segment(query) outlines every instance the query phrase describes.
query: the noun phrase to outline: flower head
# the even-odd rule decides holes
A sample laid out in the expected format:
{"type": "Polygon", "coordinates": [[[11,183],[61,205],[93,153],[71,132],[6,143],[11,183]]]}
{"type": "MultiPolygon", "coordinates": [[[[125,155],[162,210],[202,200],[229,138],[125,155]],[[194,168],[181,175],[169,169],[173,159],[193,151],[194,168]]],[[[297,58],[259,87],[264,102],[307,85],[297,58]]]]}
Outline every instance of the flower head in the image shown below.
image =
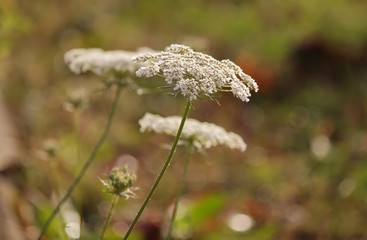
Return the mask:
{"type": "Polygon", "coordinates": [[[101,181],[106,187],[108,192],[115,194],[119,196],[123,196],[127,198],[131,197],[135,197],[135,193],[132,190],[132,186],[133,184],[136,180],[136,176],[134,172],[129,171],[127,166],[126,165],[122,168],[113,168],[111,172],[107,175],[108,180],[101,180],[101,181]]]}
{"type": "Polygon", "coordinates": [[[48,139],[42,143],[42,149],[37,152],[38,156],[43,160],[51,160],[57,158],[59,154],[59,142],[54,139],[48,139]]]}
{"type": "Polygon", "coordinates": [[[89,71],[101,76],[104,76],[113,73],[131,74],[135,72],[141,65],[132,62],[132,57],[140,53],[149,52],[153,52],[153,50],[146,48],[142,48],[135,52],[125,51],[119,50],[109,51],[105,51],[101,49],[95,48],[91,48],[89,49],[73,49],[65,53],[64,57],[65,63],[69,66],[70,70],[76,74],[81,74],[89,71]]]}
{"type": "Polygon", "coordinates": [[[259,90],[256,82],[248,75],[243,72],[241,68],[229,60],[217,60],[210,56],[200,52],[196,52],[184,45],[173,44],[160,53],[143,53],[133,58],[133,62],[140,63],[150,62],[149,66],[143,66],[136,72],[137,76],[151,77],[157,75],[162,75],[168,84],[173,86],[173,90],[182,94],[191,100],[195,99],[201,94],[212,97],[215,92],[222,91],[230,91],[238,98],[243,101],[249,101],[250,94],[250,90],[259,90]]]}
{"type": "MultiPolygon", "coordinates": [[[[201,122],[197,120],[188,118],[183,129],[181,137],[187,140],[192,140],[194,144],[197,148],[208,148],[213,147],[217,145],[225,145],[232,149],[238,149],[245,152],[246,146],[243,140],[240,136],[232,132],[228,132],[221,127],[214,124],[205,122],[201,122]]],[[[140,132],[149,131],[153,131],[157,133],[164,133],[172,136],[176,136],[182,117],[176,116],[172,116],[164,118],[158,115],[146,113],[143,118],[139,120],[140,128],[140,132]]]]}
{"type": "Polygon", "coordinates": [[[64,109],[70,112],[79,111],[81,111],[87,108],[88,106],[88,98],[87,93],[85,89],[81,88],[82,89],[77,89],[73,91],[72,91],[68,94],[67,99],[64,103],[64,109]]]}

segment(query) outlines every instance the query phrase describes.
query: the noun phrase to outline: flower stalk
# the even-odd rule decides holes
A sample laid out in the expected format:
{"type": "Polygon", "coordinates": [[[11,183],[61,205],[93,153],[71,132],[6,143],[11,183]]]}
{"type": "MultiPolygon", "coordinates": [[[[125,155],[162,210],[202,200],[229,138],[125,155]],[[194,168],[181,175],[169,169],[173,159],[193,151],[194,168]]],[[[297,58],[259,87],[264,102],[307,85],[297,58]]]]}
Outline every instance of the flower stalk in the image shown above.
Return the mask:
{"type": "Polygon", "coordinates": [[[104,224],[103,229],[102,231],[99,239],[102,240],[103,240],[104,235],[111,218],[112,214],[113,211],[115,206],[118,201],[119,197],[119,195],[115,194],[114,195],[111,205],[109,212],[104,224]]]}
{"type": "Polygon", "coordinates": [[[110,130],[112,123],[112,121],[116,111],[117,105],[120,95],[123,86],[120,84],[116,84],[117,88],[114,100],[104,131],[101,136],[99,140],[91,153],[89,157],[83,166],[78,175],[74,180],[68,189],[66,193],[60,201],[43,226],[37,239],[40,240],[45,233],[52,221],[60,210],[61,207],[66,201],[70,196],[74,189],[78,184],[80,182],[86,171],[92,162],[94,160],[97,153],[100,148],[105,140],[110,130]]]}
{"type": "Polygon", "coordinates": [[[185,159],[184,168],[181,179],[180,180],[179,187],[178,191],[171,218],[169,225],[168,231],[165,240],[169,240],[173,238],[171,237],[174,223],[177,213],[179,203],[181,199],[182,194],[186,179],[187,172],[189,163],[192,156],[193,152],[194,145],[192,140],[190,140],[187,147],[187,151],[185,159]]]}
{"type": "Polygon", "coordinates": [[[129,228],[123,239],[123,240],[127,240],[145,208],[150,200],[157,187],[160,182],[170,163],[178,144],[181,134],[190,110],[191,105],[191,101],[187,99],[187,102],[184,114],[181,121],[178,131],[173,144],[166,160],[163,166],[152,187],[144,201],[142,205],[134,219],[129,228]]]}

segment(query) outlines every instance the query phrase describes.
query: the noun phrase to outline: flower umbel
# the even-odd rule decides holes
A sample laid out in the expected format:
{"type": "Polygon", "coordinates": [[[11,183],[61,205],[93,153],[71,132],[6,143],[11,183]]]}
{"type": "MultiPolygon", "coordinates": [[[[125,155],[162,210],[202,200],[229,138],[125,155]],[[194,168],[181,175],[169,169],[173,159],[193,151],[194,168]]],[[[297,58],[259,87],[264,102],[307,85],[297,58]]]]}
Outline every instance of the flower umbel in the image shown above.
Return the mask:
{"type": "Polygon", "coordinates": [[[101,49],[93,48],[89,49],[73,49],[65,53],[64,57],[65,63],[69,66],[70,70],[76,74],[84,73],[89,71],[101,76],[104,76],[112,73],[129,74],[133,74],[142,64],[132,63],[132,57],[140,53],[151,52],[154,51],[148,48],[143,48],[139,49],[135,52],[126,51],[118,50],[109,51],[105,51],[101,49]]]}
{"type": "MultiPolygon", "coordinates": [[[[246,151],[246,145],[243,140],[240,136],[232,132],[228,132],[223,128],[212,123],[203,122],[193,119],[188,118],[182,132],[181,139],[192,140],[196,148],[208,148],[213,147],[217,145],[224,145],[232,149],[238,149],[242,151],[246,151]]],[[[146,113],[143,118],[139,120],[140,128],[140,132],[149,131],[153,131],[157,133],[164,133],[172,136],[176,136],[179,125],[182,118],[178,116],[162,117],[161,116],[149,113],[146,113]]]]}
{"type": "Polygon", "coordinates": [[[108,180],[100,180],[107,189],[107,192],[120,196],[124,196],[127,199],[131,197],[135,197],[136,196],[132,188],[133,183],[136,181],[136,175],[134,172],[130,172],[127,166],[122,167],[121,169],[116,167],[112,169],[112,170],[107,176],[108,180]]]}
{"type": "Polygon", "coordinates": [[[143,53],[133,58],[133,62],[140,63],[150,62],[149,66],[143,66],[136,72],[137,76],[151,77],[157,75],[163,76],[168,84],[172,86],[174,91],[178,92],[192,100],[197,98],[201,94],[211,97],[218,91],[230,91],[238,98],[243,101],[249,101],[250,94],[250,90],[259,90],[256,82],[248,75],[243,72],[242,69],[230,60],[217,60],[210,56],[202,53],[193,51],[191,48],[183,45],[173,44],[160,53],[143,53]]]}

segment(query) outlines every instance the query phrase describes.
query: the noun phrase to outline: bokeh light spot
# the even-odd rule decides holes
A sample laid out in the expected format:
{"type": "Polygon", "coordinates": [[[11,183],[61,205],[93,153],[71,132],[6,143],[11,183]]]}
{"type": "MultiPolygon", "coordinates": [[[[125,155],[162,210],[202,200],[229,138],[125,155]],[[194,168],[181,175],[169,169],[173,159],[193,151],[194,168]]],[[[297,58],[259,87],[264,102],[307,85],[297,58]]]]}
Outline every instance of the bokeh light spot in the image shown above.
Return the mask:
{"type": "Polygon", "coordinates": [[[320,136],[317,136],[311,140],[311,150],[314,155],[319,159],[321,160],[327,156],[330,150],[331,146],[331,145],[330,141],[328,137],[323,135],[318,135],[320,136]]]}
{"type": "Polygon", "coordinates": [[[241,214],[237,213],[236,214],[232,214],[228,219],[228,225],[233,231],[242,232],[249,231],[247,230],[251,229],[254,224],[254,223],[253,219],[249,216],[245,214],[241,214]]]}

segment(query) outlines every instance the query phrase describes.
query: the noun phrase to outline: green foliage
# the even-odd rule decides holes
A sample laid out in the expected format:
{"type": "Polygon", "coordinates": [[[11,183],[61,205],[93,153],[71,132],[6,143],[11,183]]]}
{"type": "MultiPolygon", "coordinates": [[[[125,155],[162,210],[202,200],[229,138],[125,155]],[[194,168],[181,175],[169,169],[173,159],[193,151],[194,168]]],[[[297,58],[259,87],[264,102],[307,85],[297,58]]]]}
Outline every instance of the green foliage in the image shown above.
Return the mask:
{"type": "Polygon", "coordinates": [[[179,208],[178,216],[174,224],[173,233],[173,237],[180,239],[184,239],[192,235],[195,230],[207,225],[212,221],[213,217],[217,216],[223,209],[225,205],[226,201],[225,196],[221,194],[211,194],[203,197],[193,202],[185,203],[180,206],[181,210],[179,208]]]}
{"type": "MultiPolygon", "coordinates": [[[[64,240],[68,239],[64,230],[65,223],[61,217],[60,214],[59,216],[55,218],[55,220],[50,226],[47,232],[47,235],[51,238],[57,239],[64,240]]],[[[36,215],[37,215],[37,220],[40,226],[42,226],[46,221],[48,217],[51,213],[53,211],[53,207],[49,205],[45,204],[40,204],[38,207],[36,215]]]]}

